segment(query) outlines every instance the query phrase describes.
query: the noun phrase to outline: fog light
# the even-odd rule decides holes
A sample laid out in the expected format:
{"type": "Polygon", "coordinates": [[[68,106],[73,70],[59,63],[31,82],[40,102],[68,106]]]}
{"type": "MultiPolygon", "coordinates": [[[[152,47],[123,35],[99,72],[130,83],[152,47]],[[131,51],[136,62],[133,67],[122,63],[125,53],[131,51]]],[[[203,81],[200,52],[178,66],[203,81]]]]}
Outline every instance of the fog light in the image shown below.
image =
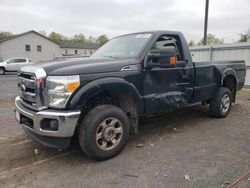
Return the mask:
{"type": "Polygon", "coordinates": [[[55,131],[58,130],[58,120],[52,120],[51,119],[50,124],[51,129],[55,131]]]}
{"type": "Polygon", "coordinates": [[[57,131],[58,129],[58,120],[54,119],[43,119],[41,122],[40,126],[42,130],[53,131],[57,131]]]}

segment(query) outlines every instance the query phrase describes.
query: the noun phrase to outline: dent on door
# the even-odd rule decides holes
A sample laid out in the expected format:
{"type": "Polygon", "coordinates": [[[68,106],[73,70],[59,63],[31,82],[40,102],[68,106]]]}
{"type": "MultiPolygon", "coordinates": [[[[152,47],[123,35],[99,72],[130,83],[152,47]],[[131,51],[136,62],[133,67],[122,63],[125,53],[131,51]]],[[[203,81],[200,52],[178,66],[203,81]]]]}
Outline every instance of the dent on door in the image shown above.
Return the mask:
{"type": "Polygon", "coordinates": [[[148,114],[169,111],[181,108],[188,104],[188,99],[192,92],[193,91],[188,91],[188,86],[190,83],[189,76],[185,80],[185,75],[187,74],[186,70],[182,68],[167,69],[163,68],[154,68],[150,70],[145,74],[144,84],[144,88],[146,112],[148,114]]]}

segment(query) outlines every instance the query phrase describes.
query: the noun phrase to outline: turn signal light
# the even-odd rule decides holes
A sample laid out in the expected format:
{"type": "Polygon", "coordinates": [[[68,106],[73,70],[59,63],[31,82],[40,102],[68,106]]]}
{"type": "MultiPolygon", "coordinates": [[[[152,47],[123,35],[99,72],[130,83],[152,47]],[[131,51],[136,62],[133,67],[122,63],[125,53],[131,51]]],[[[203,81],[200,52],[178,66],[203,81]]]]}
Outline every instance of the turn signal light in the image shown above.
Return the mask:
{"type": "Polygon", "coordinates": [[[71,82],[67,84],[66,89],[68,92],[72,92],[79,87],[80,83],[78,82],[71,82]]]}
{"type": "Polygon", "coordinates": [[[170,56],[169,61],[169,62],[171,65],[176,63],[176,57],[174,56],[170,56]]]}

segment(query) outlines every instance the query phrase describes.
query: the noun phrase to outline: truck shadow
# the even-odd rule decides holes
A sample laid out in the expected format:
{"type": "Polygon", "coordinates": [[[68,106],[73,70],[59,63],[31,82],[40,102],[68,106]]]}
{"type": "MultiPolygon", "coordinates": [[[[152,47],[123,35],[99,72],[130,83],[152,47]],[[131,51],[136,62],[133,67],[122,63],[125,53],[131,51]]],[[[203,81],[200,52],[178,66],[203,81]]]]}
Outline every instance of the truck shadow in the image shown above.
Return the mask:
{"type": "MultiPolygon", "coordinates": [[[[139,133],[136,135],[131,135],[128,143],[129,147],[132,145],[136,146],[137,145],[144,142],[146,140],[154,139],[156,137],[160,135],[175,134],[181,131],[185,127],[187,122],[193,126],[191,127],[200,126],[199,122],[203,122],[208,120],[212,118],[210,115],[208,106],[197,105],[195,106],[188,107],[177,112],[168,113],[153,117],[141,119],[139,125],[139,133]]],[[[68,147],[67,151],[74,151],[70,157],[75,160],[79,157],[85,160],[90,161],[85,154],[81,151],[76,137],[74,137],[69,148],[68,147]]]]}
{"type": "Polygon", "coordinates": [[[169,113],[162,114],[162,115],[149,118],[141,119],[139,132],[146,132],[151,130],[153,131],[154,129],[163,128],[167,130],[176,128],[180,128],[184,126],[185,126],[185,122],[189,122],[194,120],[197,121],[198,119],[204,121],[205,119],[212,118],[209,112],[209,107],[207,104],[206,106],[200,105],[194,105],[196,106],[192,106],[182,109],[182,110],[169,113]]]}

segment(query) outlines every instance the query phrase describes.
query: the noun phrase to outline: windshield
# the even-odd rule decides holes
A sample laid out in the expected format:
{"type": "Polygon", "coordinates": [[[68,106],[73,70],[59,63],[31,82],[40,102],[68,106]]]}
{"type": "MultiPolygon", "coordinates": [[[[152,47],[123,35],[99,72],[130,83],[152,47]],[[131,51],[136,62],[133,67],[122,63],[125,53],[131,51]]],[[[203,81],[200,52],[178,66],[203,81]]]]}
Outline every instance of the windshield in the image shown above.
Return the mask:
{"type": "Polygon", "coordinates": [[[91,57],[104,58],[102,57],[113,58],[134,57],[136,57],[140,51],[149,39],[150,38],[152,34],[148,33],[145,33],[141,34],[135,34],[127,35],[119,37],[113,39],[108,42],[94,53],[91,57]]]}

